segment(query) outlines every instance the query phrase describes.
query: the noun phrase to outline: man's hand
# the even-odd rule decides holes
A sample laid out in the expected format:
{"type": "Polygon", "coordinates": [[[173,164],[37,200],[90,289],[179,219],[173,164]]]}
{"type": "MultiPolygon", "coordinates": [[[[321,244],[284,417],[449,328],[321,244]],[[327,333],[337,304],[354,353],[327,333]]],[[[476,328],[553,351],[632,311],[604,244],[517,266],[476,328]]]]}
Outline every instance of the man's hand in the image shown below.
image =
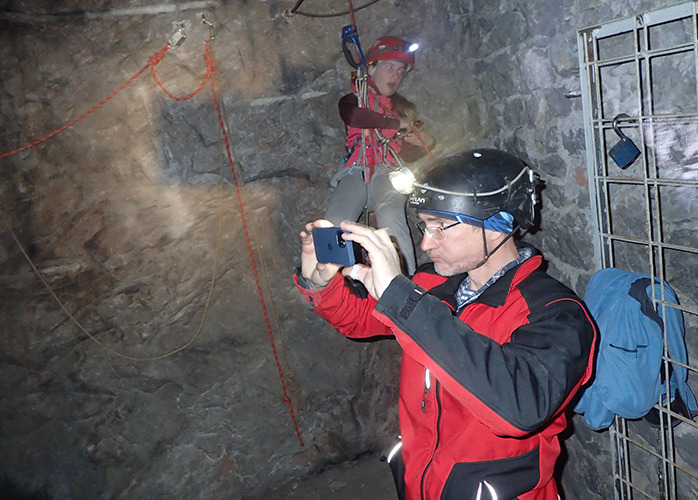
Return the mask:
{"type": "Polygon", "coordinates": [[[371,265],[370,267],[360,264],[344,269],[342,274],[361,281],[371,295],[378,300],[395,277],[401,273],[400,260],[396,249],[386,229],[375,229],[347,221],[343,221],[340,225],[341,229],[348,232],[343,235],[343,239],[360,244],[368,253],[371,265]]]}
{"type": "Polygon", "coordinates": [[[305,231],[301,231],[300,235],[302,243],[301,268],[301,273],[312,289],[316,290],[324,288],[332,280],[341,267],[333,264],[327,264],[319,263],[316,257],[312,234],[313,227],[332,227],[332,224],[326,220],[321,219],[305,225],[305,231]]]}

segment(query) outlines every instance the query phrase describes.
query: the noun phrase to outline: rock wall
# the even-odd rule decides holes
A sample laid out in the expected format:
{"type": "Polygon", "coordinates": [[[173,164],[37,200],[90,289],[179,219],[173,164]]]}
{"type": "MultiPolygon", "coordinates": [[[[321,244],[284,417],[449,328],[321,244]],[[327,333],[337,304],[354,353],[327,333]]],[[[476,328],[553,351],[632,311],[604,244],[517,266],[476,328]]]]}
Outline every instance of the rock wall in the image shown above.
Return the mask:
{"type": "MultiPolygon", "coordinates": [[[[232,173],[209,81],[192,99],[181,101],[166,96],[147,69],[106,104],[70,128],[36,146],[0,160],[0,198],[4,226],[0,227],[0,476],[6,491],[56,498],[243,498],[257,495],[292,478],[387,445],[397,432],[396,404],[400,351],[393,341],[358,343],[342,338],[304,306],[291,281],[300,247],[297,235],[303,223],[322,214],[330,178],[343,156],[343,129],[335,103],[349,87],[350,68],[341,54],[341,31],[349,16],[322,18],[286,14],[295,1],[100,1],[31,2],[18,0],[0,10],[0,103],[4,126],[0,132],[0,154],[28,144],[82,115],[146,66],[182,22],[188,38],[154,67],[158,78],[173,96],[186,96],[197,88],[205,74],[204,42],[211,34],[201,14],[215,26],[212,50],[217,95],[235,165],[232,173]],[[294,411],[303,446],[295,432],[287,402],[294,411]],[[286,400],[277,367],[284,375],[286,400]]],[[[363,45],[388,32],[421,42],[417,64],[400,91],[417,104],[425,125],[438,139],[437,155],[465,147],[494,146],[519,154],[539,170],[546,181],[542,229],[530,239],[548,255],[551,273],[582,292],[593,265],[581,101],[564,95],[580,89],[576,30],[665,5],[656,1],[603,2],[575,1],[383,0],[355,14],[363,45]]],[[[591,432],[575,418],[561,477],[568,498],[608,498],[612,495],[607,435],[591,432]]],[[[346,2],[306,0],[300,11],[328,13],[346,10],[346,2]]]]}

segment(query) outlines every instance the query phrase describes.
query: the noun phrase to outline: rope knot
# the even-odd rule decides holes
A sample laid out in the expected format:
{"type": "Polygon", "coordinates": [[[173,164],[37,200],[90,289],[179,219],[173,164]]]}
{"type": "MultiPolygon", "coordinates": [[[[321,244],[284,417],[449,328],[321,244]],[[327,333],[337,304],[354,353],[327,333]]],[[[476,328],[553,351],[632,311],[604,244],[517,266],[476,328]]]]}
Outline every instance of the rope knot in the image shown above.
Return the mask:
{"type": "Polygon", "coordinates": [[[159,52],[155,54],[148,60],[148,64],[152,67],[153,67],[161,62],[165,56],[166,53],[169,49],[169,45],[163,49],[159,52]]]}

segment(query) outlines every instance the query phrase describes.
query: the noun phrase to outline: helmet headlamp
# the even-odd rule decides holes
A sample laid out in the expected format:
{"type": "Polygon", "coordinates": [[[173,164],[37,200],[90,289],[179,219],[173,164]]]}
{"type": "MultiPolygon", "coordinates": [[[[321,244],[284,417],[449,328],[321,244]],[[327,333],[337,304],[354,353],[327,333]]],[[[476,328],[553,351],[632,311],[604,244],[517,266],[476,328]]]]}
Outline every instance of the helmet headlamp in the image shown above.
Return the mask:
{"type": "Polygon", "coordinates": [[[399,192],[410,195],[409,204],[418,210],[465,216],[482,221],[501,211],[510,213],[522,228],[530,228],[535,222],[535,207],[538,203],[537,187],[540,183],[538,175],[519,159],[502,151],[490,149],[480,149],[467,151],[450,155],[436,162],[425,176],[420,184],[406,168],[394,171],[390,176],[392,184],[399,192]]]}

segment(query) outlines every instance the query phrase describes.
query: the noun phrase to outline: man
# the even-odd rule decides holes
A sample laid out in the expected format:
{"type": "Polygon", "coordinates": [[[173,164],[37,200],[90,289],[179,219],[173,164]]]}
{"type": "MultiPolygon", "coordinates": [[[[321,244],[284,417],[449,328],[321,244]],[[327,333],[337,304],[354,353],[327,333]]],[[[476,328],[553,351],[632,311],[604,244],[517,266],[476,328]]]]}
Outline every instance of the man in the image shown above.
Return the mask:
{"type": "Polygon", "coordinates": [[[372,267],[358,265],[340,270],[338,266],[316,262],[310,229],[327,221],[311,222],[302,233],[302,266],[295,278],[303,295],[316,311],[347,337],[358,338],[394,334],[403,350],[399,402],[405,498],[414,499],[558,499],[553,469],[560,450],[559,435],[567,425],[565,411],[576,392],[591,376],[596,333],[588,312],[577,295],[541,270],[542,256],[531,246],[516,243],[513,236],[519,227],[526,229],[533,225],[538,178],[520,159],[499,150],[483,149],[454,154],[437,162],[413,191],[409,203],[416,208],[423,234],[421,247],[433,262],[420,268],[412,280],[400,274],[399,261],[387,232],[344,222],[345,240],[360,244],[368,253],[372,267]],[[345,284],[344,275],[362,281],[370,295],[363,299],[345,284]]]}
{"type": "Polygon", "coordinates": [[[404,161],[410,162],[426,154],[425,147],[431,148],[436,140],[429,134],[412,126],[417,120],[415,105],[397,93],[405,75],[415,66],[415,55],[409,42],[394,36],[383,36],[371,45],[366,56],[368,76],[353,85],[353,92],[344,95],[339,102],[339,112],[346,129],[346,145],[347,155],[331,183],[335,188],[327,203],[325,218],[337,226],[343,220],[357,221],[364,210],[373,211],[378,226],[389,228],[405,261],[405,265],[409,274],[413,274],[416,269],[416,261],[412,239],[405,215],[406,196],[394,190],[388,178],[388,173],[399,164],[392,152],[399,154],[404,161]],[[391,146],[393,152],[387,149],[384,140],[391,146]]]}

